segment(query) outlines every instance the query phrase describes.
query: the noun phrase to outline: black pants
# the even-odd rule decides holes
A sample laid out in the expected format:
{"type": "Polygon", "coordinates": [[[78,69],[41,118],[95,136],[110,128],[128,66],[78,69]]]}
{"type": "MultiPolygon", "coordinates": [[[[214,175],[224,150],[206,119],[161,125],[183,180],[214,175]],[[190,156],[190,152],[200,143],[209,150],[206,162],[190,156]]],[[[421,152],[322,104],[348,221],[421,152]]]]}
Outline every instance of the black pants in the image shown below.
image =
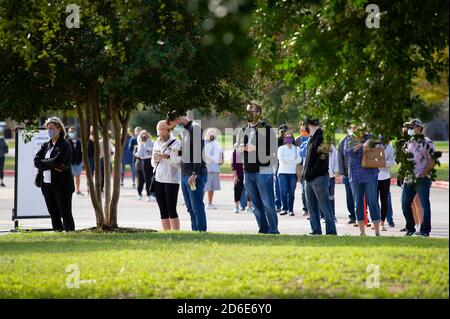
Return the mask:
{"type": "Polygon", "coordinates": [[[5,157],[1,156],[3,157],[0,157],[0,179],[4,179],[4,171],[5,157]]]}
{"type": "Polygon", "coordinates": [[[179,189],[179,184],[165,183],[160,183],[155,180],[155,192],[157,203],[159,207],[160,211],[161,219],[166,219],[170,218],[171,219],[178,218],[178,215],[176,209],[178,195],[179,189]]]}
{"type": "Polygon", "coordinates": [[[151,182],[153,174],[153,167],[151,163],[151,159],[144,159],[143,162],[143,176],[145,181],[145,185],[147,194],[147,196],[150,196],[151,194],[150,188],[151,186],[151,182]]]}
{"type": "Polygon", "coordinates": [[[143,188],[145,183],[145,179],[144,174],[142,170],[138,170],[137,172],[136,170],[137,178],[137,190],[139,195],[142,195],[143,188]]]}
{"type": "Polygon", "coordinates": [[[47,208],[49,212],[52,222],[53,230],[58,231],[66,230],[67,231],[75,231],[75,226],[74,221],[72,213],[72,192],[66,190],[59,187],[55,187],[50,184],[43,183],[41,190],[44,196],[47,208]]]}
{"type": "Polygon", "coordinates": [[[387,214],[388,208],[388,198],[390,190],[390,179],[385,179],[387,180],[379,180],[378,183],[378,194],[381,206],[381,219],[384,223],[385,222],[387,214]]]}
{"type": "Polygon", "coordinates": [[[244,189],[244,180],[243,182],[244,177],[242,176],[238,176],[239,180],[239,182],[235,184],[234,185],[234,201],[236,202],[240,202],[241,197],[244,189]]]}

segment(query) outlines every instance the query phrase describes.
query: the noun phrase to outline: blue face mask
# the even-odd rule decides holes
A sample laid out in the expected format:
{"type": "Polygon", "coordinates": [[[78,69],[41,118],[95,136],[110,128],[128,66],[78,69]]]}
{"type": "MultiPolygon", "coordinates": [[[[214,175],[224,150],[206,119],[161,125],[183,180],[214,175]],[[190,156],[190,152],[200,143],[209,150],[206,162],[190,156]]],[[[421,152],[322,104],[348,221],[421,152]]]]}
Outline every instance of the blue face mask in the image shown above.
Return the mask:
{"type": "Polygon", "coordinates": [[[48,135],[50,139],[53,139],[57,134],[56,130],[52,129],[48,130],[48,135]]]}
{"type": "Polygon", "coordinates": [[[173,132],[173,134],[176,135],[181,135],[182,131],[184,130],[184,126],[180,124],[178,124],[174,127],[173,132]]]}

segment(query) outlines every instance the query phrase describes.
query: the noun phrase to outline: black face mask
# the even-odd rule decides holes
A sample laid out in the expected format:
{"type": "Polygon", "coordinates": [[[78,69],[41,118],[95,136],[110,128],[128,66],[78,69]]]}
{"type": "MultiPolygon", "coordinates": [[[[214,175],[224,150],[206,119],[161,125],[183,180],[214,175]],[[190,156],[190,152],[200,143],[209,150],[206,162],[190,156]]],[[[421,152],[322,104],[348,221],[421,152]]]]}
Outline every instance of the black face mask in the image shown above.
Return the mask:
{"type": "Polygon", "coordinates": [[[260,115],[259,113],[247,112],[247,121],[250,122],[256,122],[260,119],[260,115]]]}
{"type": "Polygon", "coordinates": [[[210,141],[212,141],[216,138],[214,136],[210,136],[209,140],[210,138],[210,141]]]}
{"type": "Polygon", "coordinates": [[[309,134],[310,134],[310,130],[309,125],[306,125],[305,127],[305,131],[309,134]]]}

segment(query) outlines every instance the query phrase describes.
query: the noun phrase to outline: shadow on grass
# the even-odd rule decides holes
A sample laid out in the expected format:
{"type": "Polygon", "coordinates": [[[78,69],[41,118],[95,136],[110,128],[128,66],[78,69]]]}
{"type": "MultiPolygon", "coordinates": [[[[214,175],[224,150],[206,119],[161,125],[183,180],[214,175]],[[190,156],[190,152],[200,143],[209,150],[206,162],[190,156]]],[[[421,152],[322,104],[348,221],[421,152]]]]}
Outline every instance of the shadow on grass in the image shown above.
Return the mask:
{"type": "Polygon", "coordinates": [[[374,248],[389,247],[396,247],[400,250],[406,248],[449,248],[449,239],[410,237],[367,237],[363,238],[356,236],[318,236],[296,235],[261,235],[184,232],[176,232],[166,233],[162,232],[132,233],[98,233],[80,232],[78,233],[29,233],[0,236],[0,253],[38,252],[43,251],[49,253],[80,252],[108,250],[115,251],[122,249],[139,250],[153,249],[169,245],[182,247],[196,245],[201,245],[246,246],[250,248],[256,246],[272,246],[319,247],[344,247],[353,248],[370,247],[374,248]]]}

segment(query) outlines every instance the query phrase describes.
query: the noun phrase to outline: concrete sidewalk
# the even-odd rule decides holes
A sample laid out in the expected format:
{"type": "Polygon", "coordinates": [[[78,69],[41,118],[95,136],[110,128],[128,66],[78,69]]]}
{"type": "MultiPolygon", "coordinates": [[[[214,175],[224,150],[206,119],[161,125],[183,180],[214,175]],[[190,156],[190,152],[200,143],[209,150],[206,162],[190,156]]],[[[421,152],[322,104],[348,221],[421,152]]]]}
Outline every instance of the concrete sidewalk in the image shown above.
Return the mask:
{"type": "MultiPolygon", "coordinates": [[[[207,210],[208,231],[215,232],[238,233],[257,233],[258,229],[254,215],[247,212],[233,213],[233,181],[222,180],[222,190],[215,193],[214,198],[214,204],[219,208],[215,210],[207,210]]],[[[118,219],[119,226],[144,228],[161,229],[159,212],[157,204],[138,200],[136,190],[132,188],[130,179],[126,179],[125,184],[121,191],[118,219]]],[[[449,190],[433,188],[431,192],[432,220],[432,236],[448,238],[449,234],[449,190]]],[[[301,213],[300,187],[297,183],[296,197],[294,209],[297,216],[279,216],[279,229],[282,234],[288,234],[305,235],[310,233],[310,223],[301,213]]],[[[7,231],[13,228],[13,224],[11,220],[11,212],[14,205],[14,181],[13,177],[7,177],[5,181],[7,188],[0,188],[0,231],[7,231]]],[[[90,199],[86,191],[86,187],[84,187],[85,196],[74,195],[73,204],[74,217],[77,229],[95,226],[95,218],[90,199]]],[[[336,215],[338,219],[337,229],[339,235],[359,235],[358,228],[347,224],[348,219],[346,211],[345,194],[344,186],[340,184],[336,186],[336,215]]],[[[396,186],[392,186],[391,191],[396,227],[390,228],[386,232],[382,232],[382,236],[404,236],[404,233],[399,231],[405,224],[401,209],[400,199],[401,189],[396,186]]],[[[182,230],[190,230],[190,218],[183,203],[182,195],[180,189],[178,203],[178,210],[182,230]]],[[[33,220],[20,220],[20,226],[26,228],[51,228],[50,219],[35,219],[33,220]]],[[[373,230],[367,229],[367,235],[374,236],[373,230]]],[[[83,177],[82,186],[87,184],[83,177]]]]}

